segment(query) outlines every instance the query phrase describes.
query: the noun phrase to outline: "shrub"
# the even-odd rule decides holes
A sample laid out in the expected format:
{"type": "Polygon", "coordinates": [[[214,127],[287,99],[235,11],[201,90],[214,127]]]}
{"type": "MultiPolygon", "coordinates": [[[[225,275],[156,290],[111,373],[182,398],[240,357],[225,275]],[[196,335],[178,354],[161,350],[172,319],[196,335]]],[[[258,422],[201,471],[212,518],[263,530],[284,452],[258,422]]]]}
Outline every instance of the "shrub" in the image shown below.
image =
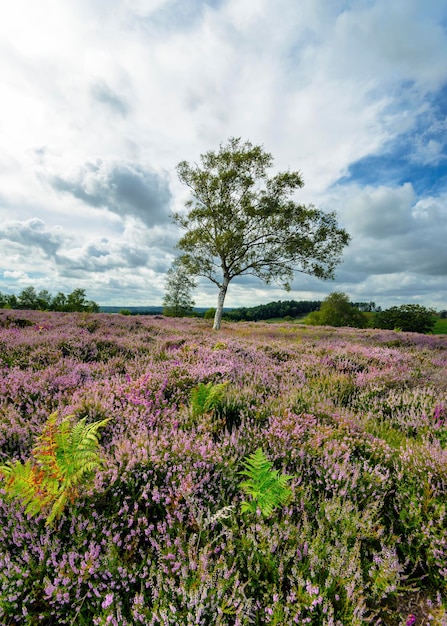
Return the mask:
{"type": "Polygon", "coordinates": [[[395,306],[380,312],[376,314],[374,324],[377,328],[393,330],[396,329],[407,332],[412,332],[427,333],[431,331],[435,324],[434,311],[417,304],[406,304],[399,306],[395,306]]]}
{"type": "Polygon", "coordinates": [[[209,308],[204,314],[204,319],[214,319],[215,313],[216,313],[216,309],[214,308],[209,308]]]}
{"type": "Polygon", "coordinates": [[[324,325],[337,327],[341,327],[345,326],[349,327],[364,328],[368,325],[368,317],[357,308],[351,304],[347,295],[343,293],[334,292],[327,297],[323,302],[319,311],[313,312],[307,317],[307,323],[314,325],[324,325]]]}

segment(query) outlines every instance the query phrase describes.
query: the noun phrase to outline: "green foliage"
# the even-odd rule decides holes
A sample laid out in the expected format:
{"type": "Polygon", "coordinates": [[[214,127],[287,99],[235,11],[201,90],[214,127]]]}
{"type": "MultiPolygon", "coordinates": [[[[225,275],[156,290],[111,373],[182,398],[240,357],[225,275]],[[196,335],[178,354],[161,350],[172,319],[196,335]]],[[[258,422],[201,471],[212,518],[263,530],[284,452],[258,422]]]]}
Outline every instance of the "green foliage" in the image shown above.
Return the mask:
{"type": "Polygon", "coordinates": [[[224,383],[214,384],[210,382],[206,384],[200,382],[196,387],[192,389],[190,397],[192,413],[194,417],[198,417],[207,413],[214,411],[220,407],[224,398],[228,383],[224,383]]]}
{"type": "Polygon", "coordinates": [[[228,320],[240,321],[244,320],[249,321],[280,319],[301,317],[321,307],[321,301],[299,301],[291,300],[289,301],[277,301],[268,303],[264,305],[258,305],[254,307],[242,307],[228,311],[224,313],[224,318],[228,320]]]}
{"type": "Polygon", "coordinates": [[[204,319],[210,320],[208,319],[214,319],[216,311],[216,309],[214,308],[209,308],[204,314],[204,319]]]}
{"type": "Polygon", "coordinates": [[[24,288],[20,293],[18,297],[18,308],[23,309],[33,310],[38,308],[38,297],[34,287],[30,286],[31,287],[24,288]]]}
{"type": "Polygon", "coordinates": [[[246,274],[254,275],[265,283],[276,281],[289,289],[295,270],[325,279],[332,278],[343,249],[349,243],[349,234],[338,226],[335,214],[321,212],[314,207],[297,204],[293,199],[297,190],[304,185],[300,172],[281,172],[271,177],[267,173],[273,165],[273,157],[260,146],[255,146],[238,138],[231,138],[226,145],[221,145],[217,152],[211,151],[201,155],[201,166],[183,161],[177,167],[179,178],[192,192],[194,198],[186,203],[188,214],[174,214],[174,220],[185,232],[178,243],[178,248],[183,251],[182,261],[191,275],[204,276],[220,289],[213,328],[220,328],[225,297],[229,284],[234,278],[246,274]]]}
{"type": "Polygon", "coordinates": [[[312,313],[308,316],[306,322],[311,325],[324,325],[338,327],[348,327],[365,328],[368,324],[368,317],[356,307],[352,305],[347,295],[339,292],[334,292],[327,297],[321,305],[320,310],[312,313]]]}
{"type": "Polygon", "coordinates": [[[168,271],[165,285],[166,291],[163,301],[163,314],[169,317],[182,317],[191,315],[193,311],[194,302],[191,297],[191,291],[196,287],[196,283],[191,277],[186,267],[177,259],[168,271]]]}
{"type": "Polygon", "coordinates": [[[7,308],[27,310],[61,311],[70,312],[99,312],[99,307],[97,303],[93,301],[87,301],[84,289],[77,288],[67,296],[63,293],[59,292],[53,297],[48,290],[42,290],[37,293],[34,287],[31,286],[23,289],[17,297],[13,294],[10,295],[0,294],[0,308],[7,308]]]}
{"type": "Polygon", "coordinates": [[[319,311],[314,311],[310,313],[309,313],[303,321],[303,323],[307,324],[311,326],[317,326],[322,325],[321,318],[319,314],[319,311]]]}
{"type": "Polygon", "coordinates": [[[375,315],[374,322],[375,327],[382,329],[388,329],[390,330],[399,329],[405,332],[412,332],[427,333],[433,330],[435,324],[434,311],[417,304],[405,304],[400,306],[395,306],[380,312],[375,315]]]}
{"type": "Polygon", "coordinates": [[[57,424],[57,413],[53,413],[48,419],[42,432],[32,450],[32,458],[23,464],[18,461],[9,461],[0,467],[0,475],[4,480],[4,487],[8,497],[21,500],[26,506],[26,513],[33,515],[43,513],[46,517],[46,525],[52,525],[56,518],[60,516],[67,502],[73,502],[78,495],[80,486],[85,484],[93,472],[100,468],[101,460],[98,454],[98,430],[106,425],[109,418],[86,425],[86,417],[73,425],[71,416],[57,424]]]}
{"type": "Polygon", "coordinates": [[[85,289],[76,288],[72,293],[68,294],[66,302],[65,311],[70,311],[74,312],[78,311],[99,312],[99,307],[95,302],[86,300],[85,289]]]}
{"type": "Polygon", "coordinates": [[[272,469],[272,464],[266,457],[260,447],[243,462],[245,469],[238,473],[247,477],[249,479],[240,483],[240,487],[246,495],[251,497],[251,501],[243,501],[241,504],[241,511],[255,513],[259,508],[263,516],[269,517],[275,508],[282,506],[289,500],[292,492],[287,483],[293,476],[283,474],[279,474],[278,470],[272,469]]]}

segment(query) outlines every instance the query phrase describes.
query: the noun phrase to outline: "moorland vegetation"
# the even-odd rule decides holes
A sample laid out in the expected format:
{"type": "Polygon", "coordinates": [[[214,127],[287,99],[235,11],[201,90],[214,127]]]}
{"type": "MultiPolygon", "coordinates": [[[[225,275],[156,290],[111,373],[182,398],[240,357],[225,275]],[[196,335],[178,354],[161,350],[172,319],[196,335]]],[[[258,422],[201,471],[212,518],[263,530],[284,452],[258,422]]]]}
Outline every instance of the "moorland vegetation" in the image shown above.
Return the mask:
{"type": "Polygon", "coordinates": [[[315,327],[294,324],[226,323],[220,331],[211,334],[211,320],[5,310],[0,311],[0,539],[0,623],[7,625],[220,625],[309,624],[317,626],[445,624],[447,619],[447,510],[447,337],[385,330],[315,327]],[[27,499],[8,470],[30,466],[27,499]],[[86,461],[85,445],[93,464],[87,468],[86,461]],[[97,442],[89,439],[89,424],[97,442]]]}

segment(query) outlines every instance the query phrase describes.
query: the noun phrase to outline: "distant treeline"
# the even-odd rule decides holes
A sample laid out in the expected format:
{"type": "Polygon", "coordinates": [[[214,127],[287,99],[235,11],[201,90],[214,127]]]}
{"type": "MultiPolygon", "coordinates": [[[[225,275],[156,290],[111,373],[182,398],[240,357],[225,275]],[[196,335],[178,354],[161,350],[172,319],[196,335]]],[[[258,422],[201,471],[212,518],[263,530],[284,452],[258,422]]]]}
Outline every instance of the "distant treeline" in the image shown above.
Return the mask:
{"type": "Polygon", "coordinates": [[[319,309],[321,305],[321,301],[299,301],[292,300],[288,301],[279,301],[273,302],[263,305],[258,305],[254,307],[241,307],[224,313],[224,317],[229,320],[234,321],[257,321],[275,318],[280,318],[289,317],[294,318],[304,316],[311,312],[319,309]]]}
{"type": "Polygon", "coordinates": [[[106,305],[98,307],[101,313],[108,313],[113,314],[120,313],[126,315],[161,315],[163,312],[163,306],[121,306],[106,305]]]}
{"type": "Polygon", "coordinates": [[[76,312],[99,312],[99,305],[95,302],[86,300],[85,290],[78,288],[68,295],[60,292],[53,296],[50,292],[46,290],[37,291],[31,286],[24,289],[17,295],[0,293],[0,308],[31,310],[53,311],[76,312]]]}
{"type": "MultiPolygon", "coordinates": [[[[278,318],[283,318],[287,317],[294,318],[305,316],[312,312],[320,309],[322,302],[318,300],[306,301],[299,301],[292,300],[288,301],[278,301],[252,307],[243,307],[231,310],[224,313],[224,318],[233,321],[257,321],[278,318]]],[[[356,302],[351,305],[363,312],[369,312],[381,310],[374,302],[356,302]]]]}

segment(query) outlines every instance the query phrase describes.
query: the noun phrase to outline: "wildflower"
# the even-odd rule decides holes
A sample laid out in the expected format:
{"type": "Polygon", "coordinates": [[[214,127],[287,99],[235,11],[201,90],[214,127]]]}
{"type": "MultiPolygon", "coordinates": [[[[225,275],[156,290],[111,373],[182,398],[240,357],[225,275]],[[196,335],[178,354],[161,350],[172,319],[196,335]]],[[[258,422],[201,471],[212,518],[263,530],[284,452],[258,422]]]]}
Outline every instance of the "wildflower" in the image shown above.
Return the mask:
{"type": "Polygon", "coordinates": [[[414,614],[410,614],[407,618],[405,626],[413,626],[416,622],[416,617],[414,614]]]}
{"type": "Polygon", "coordinates": [[[107,594],[101,605],[103,609],[105,609],[111,605],[113,601],[114,595],[113,593],[108,593],[110,594],[107,594]]]}

